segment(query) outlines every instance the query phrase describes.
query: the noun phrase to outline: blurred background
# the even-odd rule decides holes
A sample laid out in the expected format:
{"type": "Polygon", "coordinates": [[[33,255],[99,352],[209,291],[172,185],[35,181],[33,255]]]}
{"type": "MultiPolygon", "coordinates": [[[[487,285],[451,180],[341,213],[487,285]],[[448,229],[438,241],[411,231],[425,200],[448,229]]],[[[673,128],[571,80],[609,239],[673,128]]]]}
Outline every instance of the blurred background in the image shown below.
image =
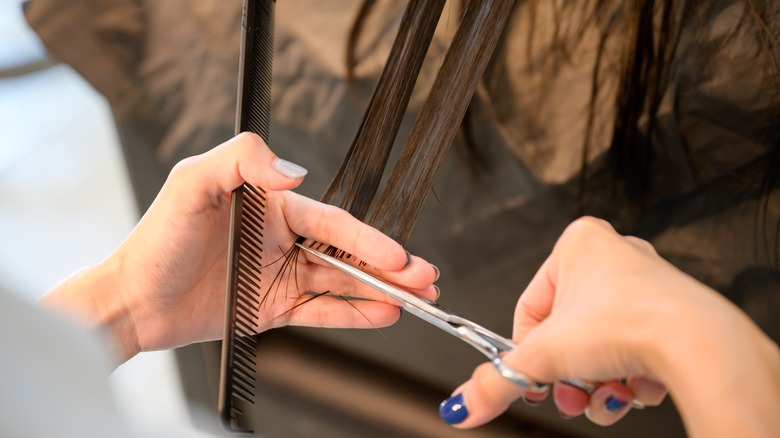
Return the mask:
{"type": "MultiPolygon", "coordinates": [[[[241,0],[83,0],[32,0],[26,13],[38,36],[26,25],[19,0],[0,1],[0,286],[33,302],[59,280],[80,267],[103,259],[122,241],[154,197],[170,167],[182,158],[208,149],[232,136],[234,126],[241,0]]],[[[596,427],[583,418],[564,421],[550,401],[537,408],[515,402],[507,415],[475,431],[456,431],[440,421],[436,407],[484,358],[461,342],[407,315],[392,328],[378,331],[283,329],[260,335],[257,411],[251,413],[263,437],[459,436],[470,437],[640,436],[683,436],[682,427],[672,404],[631,414],[612,429],[596,427]]],[[[564,175],[552,182],[539,178],[511,153],[508,139],[490,111],[478,112],[472,125],[491,169],[477,179],[465,159],[465,141],[459,136],[436,181],[437,199],[430,196],[407,248],[441,267],[442,303],[503,334],[511,333],[511,312],[519,295],[570,219],[578,178],[564,175]]],[[[364,1],[285,0],[277,2],[271,144],[276,153],[310,169],[300,193],[318,199],[340,164],[382,69],[407,1],[381,1],[364,24],[361,38],[356,45],[353,89],[347,90],[344,64],[347,35],[364,1]]],[[[122,366],[109,377],[118,406],[133,422],[155,430],[160,424],[196,436],[222,434],[216,418],[216,391],[219,368],[219,343],[206,343],[169,352],[143,353],[122,366]]],[[[426,96],[458,19],[448,2],[396,142],[402,142],[426,96]]],[[[562,153],[559,159],[577,162],[577,155],[562,153]]],[[[484,109],[484,92],[472,104],[484,109]]],[[[567,143],[576,134],[560,128],[567,143]]],[[[556,116],[567,108],[554,104],[556,116]]],[[[587,77],[577,70],[574,79],[587,77]]]]}
{"type": "MultiPolygon", "coordinates": [[[[0,0],[0,248],[0,286],[32,303],[60,280],[83,266],[100,261],[121,243],[154,197],[168,167],[183,156],[207,149],[218,137],[231,135],[235,90],[227,91],[219,125],[228,125],[228,132],[211,133],[189,149],[160,158],[148,150],[161,149],[155,141],[143,138],[150,129],[147,120],[140,124],[122,114],[79,72],[47,50],[25,20],[22,0],[0,0]],[[157,160],[165,164],[155,168],[157,160]]],[[[382,436],[413,435],[438,436],[455,432],[441,422],[435,408],[445,392],[433,391],[377,366],[348,358],[316,339],[299,338],[294,331],[291,337],[283,333],[265,337],[257,421],[266,425],[259,434],[270,436],[382,436]],[[316,362],[315,370],[306,364],[316,362]]],[[[134,424],[149,432],[162,429],[178,431],[187,437],[224,435],[217,423],[214,392],[218,370],[218,343],[172,351],[142,353],[120,366],[108,379],[120,411],[134,424]]],[[[497,423],[481,431],[461,433],[465,436],[551,436],[524,422],[497,423]]],[[[384,334],[371,333],[359,338],[382,349],[384,334]]],[[[237,40],[223,63],[237,68],[237,40]]],[[[339,132],[350,133],[358,119],[354,108],[347,113],[351,119],[339,132]]],[[[235,87],[236,72],[229,70],[226,82],[235,87]]],[[[227,21],[235,24],[237,8],[224,8],[231,11],[227,21]]],[[[370,93],[371,84],[360,84],[364,99],[370,93]]],[[[444,339],[460,351],[466,350],[458,341],[444,339]]],[[[327,179],[325,171],[320,171],[319,186],[327,179]]],[[[381,69],[382,61],[374,59],[373,69],[381,69]]],[[[309,196],[317,197],[316,189],[309,188],[309,196]]],[[[338,160],[341,153],[336,150],[331,161],[338,160]]],[[[467,350],[476,365],[478,356],[467,350]]]]}
{"type": "MultiPolygon", "coordinates": [[[[134,226],[139,215],[111,112],[106,100],[75,71],[50,57],[24,19],[20,0],[0,0],[0,249],[0,282],[3,288],[33,303],[61,279],[83,266],[100,261],[118,246],[134,226]]],[[[151,426],[174,423],[175,430],[190,430],[195,436],[199,433],[191,426],[173,352],[166,351],[141,354],[117,369],[109,378],[119,407],[134,423],[151,426]]]]}

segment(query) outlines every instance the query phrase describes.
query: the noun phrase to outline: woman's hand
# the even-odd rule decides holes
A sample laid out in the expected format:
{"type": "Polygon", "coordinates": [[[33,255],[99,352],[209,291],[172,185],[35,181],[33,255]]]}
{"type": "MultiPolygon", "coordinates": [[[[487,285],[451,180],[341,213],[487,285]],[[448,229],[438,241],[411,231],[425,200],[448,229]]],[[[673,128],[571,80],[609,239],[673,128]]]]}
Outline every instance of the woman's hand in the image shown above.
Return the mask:
{"type": "MultiPolygon", "coordinates": [[[[105,261],[78,272],[58,285],[42,299],[42,303],[69,312],[90,325],[104,327],[113,339],[117,355],[122,362],[140,351],[166,349],[221,337],[224,322],[227,254],[231,191],[246,181],[267,191],[264,251],[266,264],[281,259],[299,235],[335,246],[358,257],[391,281],[428,298],[435,298],[435,268],[420,258],[410,256],[399,244],[340,209],[317,202],[288,191],[301,183],[305,170],[277,158],[255,134],[242,134],[202,155],[186,159],[175,167],[155,201],[124,243],[105,261]]],[[[260,311],[258,331],[289,324],[329,327],[377,327],[391,324],[399,318],[400,310],[381,294],[333,269],[307,260],[301,255],[291,277],[260,293],[271,293],[260,311]],[[295,306],[308,298],[304,292],[325,292],[329,294],[300,306],[295,306]],[[340,295],[358,296],[374,300],[349,300],[331,298],[340,295]]],[[[262,270],[264,285],[269,285],[283,263],[279,261],[262,270]]]]}
{"type": "MultiPolygon", "coordinates": [[[[557,407],[564,416],[577,416],[584,412],[597,424],[608,425],[618,421],[630,410],[630,400],[636,399],[648,405],[656,405],[664,399],[668,386],[690,433],[713,437],[712,433],[752,436],[747,432],[780,430],[775,410],[780,406],[780,356],[776,347],[741,311],[715,292],[681,272],[658,256],[650,244],[638,238],[619,236],[606,221],[582,217],[565,230],[552,252],[520,298],[516,308],[513,337],[518,347],[502,359],[513,368],[539,382],[556,382],[569,378],[605,383],[590,395],[574,387],[557,382],[552,390],[557,407]]],[[[522,396],[531,401],[539,401],[549,394],[523,394],[521,388],[503,379],[489,364],[485,364],[440,407],[441,414],[448,423],[467,428],[485,423],[507,409],[510,403],[522,396]]]]}

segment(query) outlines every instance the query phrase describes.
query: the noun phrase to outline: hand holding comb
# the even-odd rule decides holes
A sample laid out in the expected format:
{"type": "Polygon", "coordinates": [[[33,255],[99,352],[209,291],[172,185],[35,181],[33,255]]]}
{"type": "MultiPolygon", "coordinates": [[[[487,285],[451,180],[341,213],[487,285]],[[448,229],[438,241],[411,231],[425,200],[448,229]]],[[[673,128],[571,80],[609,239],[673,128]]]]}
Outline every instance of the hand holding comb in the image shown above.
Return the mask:
{"type": "MultiPolygon", "coordinates": [[[[360,222],[343,210],[308,199],[291,192],[269,192],[249,184],[244,184],[232,193],[230,239],[228,251],[228,281],[220,379],[219,412],[226,430],[252,434],[252,411],[256,387],[257,345],[255,334],[265,329],[290,324],[338,327],[375,327],[393,324],[401,314],[394,302],[359,282],[341,274],[333,275],[333,269],[306,257],[297,257],[294,244],[301,234],[326,244],[331,244],[359,257],[378,273],[428,298],[434,298],[436,293],[432,285],[436,270],[416,256],[408,267],[409,256],[398,243],[374,229],[360,222]],[[373,299],[349,301],[340,297],[348,292],[352,296],[373,299]]],[[[274,0],[245,0],[239,84],[237,132],[253,132],[267,140],[269,119],[274,0]]],[[[352,256],[351,262],[362,263],[352,256]]]]}

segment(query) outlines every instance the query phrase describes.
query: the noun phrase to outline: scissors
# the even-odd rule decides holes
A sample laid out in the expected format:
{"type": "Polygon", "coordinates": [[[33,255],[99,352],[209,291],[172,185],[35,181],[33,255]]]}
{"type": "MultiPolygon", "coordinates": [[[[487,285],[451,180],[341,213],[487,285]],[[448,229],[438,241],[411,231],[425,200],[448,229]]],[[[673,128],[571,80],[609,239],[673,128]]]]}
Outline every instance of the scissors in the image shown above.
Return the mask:
{"type": "MultiPolygon", "coordinates": [[[[537,382],[512,368],[501,360],[502,354],[514,349],[516,345],[513,341],[497,334],[468,319],[458,315],[434,302],[414,295],[389,284],[349,264],[300,243],[295,243],[299,248],[371,287],[400,302],[403,309],[421,319],[466,342],[488,358],[498,373],[504,378],[520,387],[525,391],[546,392],[550,385],[537,382]]],[[[566,378],[563,382],[591,394],[598,388],[599,384],[581,380],[566,378]]],[[[643,402],[635,399],[631,401],[632,407],[642,410],[645,406],[643,402]]]]}

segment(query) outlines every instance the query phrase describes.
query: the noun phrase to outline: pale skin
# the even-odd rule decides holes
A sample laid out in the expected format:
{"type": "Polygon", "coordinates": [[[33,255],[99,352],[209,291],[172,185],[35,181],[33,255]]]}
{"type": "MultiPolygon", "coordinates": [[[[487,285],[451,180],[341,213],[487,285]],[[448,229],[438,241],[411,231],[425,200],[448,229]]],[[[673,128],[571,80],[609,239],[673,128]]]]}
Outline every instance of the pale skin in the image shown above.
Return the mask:
{"type": "MultiPolygon", "coordinates": [[[[650,244],[640,239],[618,235],[607,222],[592,218],[582,218],[570,225],[561,236],[553,251],[520,298],[516,308],[513,338],[519,346],[503,358],[517,370],[541,382],[555,382],[569,377],[606,383],[591,395],[570,386],[557,384],[551,392],[561,414],[574,417],[583,413],[600,426],[614,424],[630,410],[630,404],[610,411],[606,408],[609,397],[625,403],[635,398],[651,406],[659,404],[669,392],[680,412],[689,435],[698,437],[775,436],[780,428],[780,350],[743,312],[719,294],[680,271],[658,256],[650,244]],[[626,386],[618,381],[628,377],[626,386]]],[[[489,421],[508,408],[509,404],[523,396],[521,389],[500,377],[488,363],[476,369],[471,379],[458,388],[453,394],[462,394],[469,415],[455,427],[471,428],[489,421]]],[[[528,399],[539,400],[548,394],[525,394],[528,399]]]]}
{"type": "MultiPolygon", "coordinates": [[[[604,405],[609,397],[625,402],[634,398],[652,406],[661,402],[668,392],[674,398],[691,436],[773,436],[780,428],[780,350],[737,307],[661,259],[646,241],[618,235],[606,222],[586,217],[569,226],[518,302],[513,337],[519,346],[503,359],[517,370],[541,382],[555,382],[567,377],[606,382],[590,396],[572,387],[556,384],[552,395],[563,415],[574,416],[584,413],[597,424],[609,425],[623,417],[630,407],[609,411],[604,405]],[[628,377],[626,386],[617,380],[628,377]]],[[[59,283],[39,301],[42,305],[71,316],[107,334],[119,364],[143,351],[160,350],[220,338],[224,319],[229,193],[245,181],[268,190],[266,242],[270,260],[276,259],[300,235],[334,245],[364,260],[377,275],[429,299],[435,298],[436,269],[419,257],[409,258],[402,246],[342,211],[290,192],[303,178],[286,176],[273,168],[276,157],[258,136],[243,134],[208,152],[184,161],[175,168],[154,203],[124,243],[104,261],[85,268],[59,283]]],[[[288,324],[324,327],[378,327],[391,324],[399,318],[399,308],[377,292],[332,269],[301,257],[298,269],[298,283],[288,282],[258,317],[258,332],[288,324]],[[349,301],[325,297],[286,312],[302,300],[301,291],[327,292],[331,294],[367,297],[374,301],[349,301]]],[[[469,414],[457,427],[471,428],[492,420],[523,394],[520,388],[502,379],[490,365],[483,365],[453,394],[462,394],[469,414]]],[[[524,394],[530,400],[542,399],[548,394],[524,394]]]]}
{"type": "MultiPolygon", "coordinates": [[[[290,248],[299,235],[338,247],[364,261],[374,273],[429,299],[435,299],[437,292],[432,285],[437,275],[436,269],[420,257],[410,257],[401,245],[340,209],[317,202],[289,191],[300,184],[304,178],[284,174],[276,169],[277,158],[260,137],[246,132],[202,155],[184,160],[174,168],[157,198],[129,236],[115,252],[101,262],[78,271],[57,285],[40,300],[41,305],[72,316],[86,325],[106,333],[118,363],[122,363],[140,352],[173,348],[193,343],[221,338],[224,320],[230,193],[246,181],[267,191],[266,225],[264,247],[268,263],[281,257],[282,251],[290,248]]],[[[257,332],[286,325],[365,328],[386,326],[395,322],[400,314],[399,308],[383,295],[333,269],[299,256],[296,281],[283,282],[258,315],[257,332]],[[300,296],[305,291],[330,293],[287,312],[307,297],[300,296]],[[364,297],[372,300],[341,300],[336,295],[364,297]]],[[[262,271],[267,285],[276,271],[277,263],[262,271]]]]}

